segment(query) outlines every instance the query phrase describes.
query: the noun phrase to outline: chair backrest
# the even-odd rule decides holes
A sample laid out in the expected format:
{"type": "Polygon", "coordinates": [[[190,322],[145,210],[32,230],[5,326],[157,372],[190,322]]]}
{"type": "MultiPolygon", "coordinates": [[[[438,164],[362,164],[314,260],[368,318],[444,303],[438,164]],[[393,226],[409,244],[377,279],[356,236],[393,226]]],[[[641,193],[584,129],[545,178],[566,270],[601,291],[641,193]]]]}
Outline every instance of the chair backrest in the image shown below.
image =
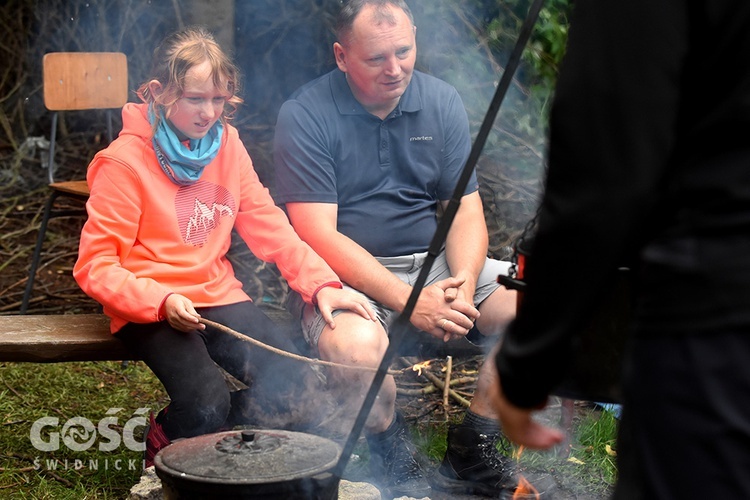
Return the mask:
{"type": "MultiPolygon", "coordinates": [[[[120,108],[128,101],[128,79],[127,58],[125,54],[112,52],[60,52],[44,54],[43,61],[44,105],[53,112],[49,159],[49,182],[53,183],[54,153],[57,131],[57,111],[104,109],[108,110],[120,108]]],[[[112,141],[111,116],[107,113],[108,139],[112,141]]]]}
{"type": "Polygon", "coordinates": [[[128,75],[126,55],[122,53],[100,52],[61,52],[46,54],[43,59],[44,93],[44,103],[47,108],[54,111],[118,108],[123,106],[127,101],[128,93],[128,75]]]}

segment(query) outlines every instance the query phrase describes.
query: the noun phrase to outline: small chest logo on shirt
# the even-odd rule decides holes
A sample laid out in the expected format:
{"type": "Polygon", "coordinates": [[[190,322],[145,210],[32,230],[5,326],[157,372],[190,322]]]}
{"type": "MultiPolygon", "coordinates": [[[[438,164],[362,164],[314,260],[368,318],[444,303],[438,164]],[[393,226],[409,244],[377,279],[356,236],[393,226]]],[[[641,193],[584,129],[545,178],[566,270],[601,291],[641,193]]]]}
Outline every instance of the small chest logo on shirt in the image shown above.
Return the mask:
{"type": "Polygon", "coordinates": [[[231,194],[223,187],[209,182],[199,181],[193,185],[181,187],[177,193],[175,200],[175,205],[178,223],[183,240],[186,244],[200,247],[206,243],[211,233],[221,222],[222,218],[226,217],[233,219],[235,215],[235,203],[231,194]]]}
{"type": "Polygon", "coordinates": [[[409,141],[412,142],[429,141],[433,141],[433,137],[431,136],[414,136],[409,138],[409,141]]]}

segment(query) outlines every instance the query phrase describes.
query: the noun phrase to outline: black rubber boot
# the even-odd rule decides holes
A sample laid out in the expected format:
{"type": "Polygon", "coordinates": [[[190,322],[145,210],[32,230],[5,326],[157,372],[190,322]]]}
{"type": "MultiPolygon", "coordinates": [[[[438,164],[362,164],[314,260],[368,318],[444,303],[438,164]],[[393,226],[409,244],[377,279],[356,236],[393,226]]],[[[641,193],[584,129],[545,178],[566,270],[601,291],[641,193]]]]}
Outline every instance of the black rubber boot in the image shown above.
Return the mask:
{"type": "Polygon", "coordinates": [[[422,498],[429,495],[431,490],[420,464],[415,458],[417,454],[416,449],[409,437],[408,429],[404,425],[403,417],[397,413],[388,429],[382,433],[367,436],[370,453],[370,463],[371,473],[376,484],[380,489],[384,497],[391,498],[405,496],[416,498],[422,498]]]}
{"type": "Polygon", "coordinates": [[[513,493],[518,483],[516,471],[516,463],[498,452],[496,447],[500,433],[485,434],[466,426],[450,426],[448,436],[448,447],[444,458],[438,470],[432,477],[432,487],[437,490],[458,494],[470,494],[497,497],[504,493],[513,493]]]}

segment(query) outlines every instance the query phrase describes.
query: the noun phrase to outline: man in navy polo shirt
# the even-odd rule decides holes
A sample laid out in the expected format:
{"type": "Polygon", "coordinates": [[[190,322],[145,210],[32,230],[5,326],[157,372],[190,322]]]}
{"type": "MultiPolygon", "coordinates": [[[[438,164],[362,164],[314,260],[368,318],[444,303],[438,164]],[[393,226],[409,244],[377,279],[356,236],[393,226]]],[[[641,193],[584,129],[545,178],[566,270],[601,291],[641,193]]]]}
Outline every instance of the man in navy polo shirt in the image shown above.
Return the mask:
{"type": "MultiPolygon", "coordinates": [[[[346,311],[338,311],[335,328],[328,327],[313,307],[291,308],[300,314],[306,339],[325,360],[377,368],[388,345],[388,325],[405,306],[437,226],[437,210],[450,200],[471,148],[468,119],[460,98],[453,86],[415,70],[416,30],[409,7],[401,0],[351,0],[345,3],[337,20],[337,41],[333,47],[338,68],[300,88],[280,109],[274,144],[278,193],[298,234],[335,269],[344,283],[370,297],[381,321],[369,321],[346,311]]],[[[414,327],[446,341],[478,331],[485,335],[499,335],[515,314],[515,293],[496,284],[497,275],[506,273],[509,263],[488,259],[488,237],[476,176],[472,176],[448,235],[444,249],[435,262],[410,320],[414,327]]],[[[496,415],[486,393],[496,382],[494,370],[482,370],[472,403],[462,423],[449,429],[448,450],[432,485],[447,492],[498,495],[503,489],[512,491],[516,484],[513,463],[494,448],[500,433],[496,415]]],[[[401,416],[395,413],[396,383],[390,375],[385,380],[365,427],[373,464],[383,487],[392,495],[424,496],[430,491],[414,455],[401,416]]],[[[372,372],[331,372],[353,410],[360,405],[372,379],[372,372]]]]}

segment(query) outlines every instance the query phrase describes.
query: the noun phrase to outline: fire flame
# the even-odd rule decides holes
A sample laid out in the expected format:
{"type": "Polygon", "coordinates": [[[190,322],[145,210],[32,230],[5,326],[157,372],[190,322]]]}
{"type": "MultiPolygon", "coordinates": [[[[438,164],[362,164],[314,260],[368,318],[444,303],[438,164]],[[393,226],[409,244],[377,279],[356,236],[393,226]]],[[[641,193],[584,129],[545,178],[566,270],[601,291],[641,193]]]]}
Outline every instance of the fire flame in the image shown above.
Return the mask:
{"type": "Polygon", "coordinates": [[[412,370],[416,372],[420,377],[422,374],[422,370],[427,368],[430,364],[432,360],[429,360],[416,364],[412,366],[412,370]]]}
{"type": "MultiPolygon", "coordinates": [[[[513,500],[532,498],[536,500],[540,500],[540,495],[537,489],[520,473],[518,479],[518,484],[512,497],[513,500]]],[[[514,455],[515,460],[519,460],[525,447],[520,446],[518,450],[514,455]]]]}
{"type": "Polygon", "coordinates": [[[540,500],[540,495],[538,491],[523,475],[519,475],[519,482],[512,497],[514,500],[518,499],[533,498],[536,500],[540,500]]]}

